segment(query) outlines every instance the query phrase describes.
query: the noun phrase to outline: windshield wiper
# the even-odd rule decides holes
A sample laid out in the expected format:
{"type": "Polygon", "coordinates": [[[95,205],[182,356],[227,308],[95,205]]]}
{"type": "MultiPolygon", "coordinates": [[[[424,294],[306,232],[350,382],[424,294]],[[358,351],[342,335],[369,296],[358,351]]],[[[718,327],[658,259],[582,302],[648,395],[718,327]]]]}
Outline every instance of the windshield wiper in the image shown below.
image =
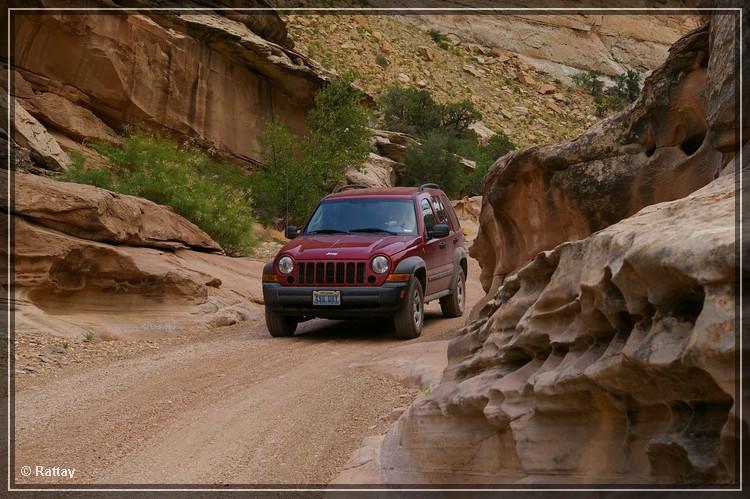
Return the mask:
{"type": "Polygon", "coordinates": [[[343,234],[347,234],[349,232],[345,231],[336,229],[317,229],[309,232],[311,234],[339,234],[339,233],[343,234]]]}
{"type": "Polygon", "coordinates": [[[392,235],[397,235],[398,233],[393,231],[385,230],[387,229],[375,228],[359,228],[355,229],[351,229],[349,232],[353,233],[354,232],[360,232],[375,233],[379,232],[386,233],[392,235]]]}

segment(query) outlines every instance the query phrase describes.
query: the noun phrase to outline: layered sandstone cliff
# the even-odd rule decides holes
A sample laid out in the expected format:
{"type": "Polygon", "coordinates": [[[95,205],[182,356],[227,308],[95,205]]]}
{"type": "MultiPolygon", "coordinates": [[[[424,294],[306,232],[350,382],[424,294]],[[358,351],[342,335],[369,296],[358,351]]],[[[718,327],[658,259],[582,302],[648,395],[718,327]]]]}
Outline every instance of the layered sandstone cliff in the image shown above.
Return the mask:
{"type": "MultiPolygon", "coordinates": [[[[565,80],[582,71],[594,70],[611,77],[632,69],[643,72],[652,70],[663,62],[670,46],[686,32],[695,28],[701,23],[697,15],[661,15],[627,14],[623,15],[579,14],[575,12],[563,12],[552,15],[528,13],[513,15],[479,15],[467,12],[452,16],[436,14],[398,17],[403,21],[426,30],[436,30],[448,36],[455,36],[462,40],[518,54],[523,61],[541,71],[565,80]]],[[[442,2],[447,7],[467,7],[461,2],[442,2]]]]}
{"type": "MultiPolygon", "coordinates": [[[[63,147],[74,148],[76,143],[88,140],[117,140],[116,135],[132,129],[149,130],[191,142],[238,161],[252,163],[258,161],[258,137],[268,122],[276,120],[286,123],[294,132],[304,132],[306,112],[312,107],[314,93],[330,75],[320,65],[294,51],[283,23],[274,12],[255,13],[205,10],[167,14],[156,11],[129,14],[115,13],[14,12],[14,82],[12,92],[17,102],[48,129],[63,147]]],[[[234,1],[199,3],[195,5],[234,6],[234,1]]],[[[139,6],[139,2],[121,2],[120,6],[139,6]]]]}
{"type": "Polygon", "coordinates": [[[379,451],[378,480],[393,483],[689,483],[712,484],[737,482],[740,426],[737,355],[743,355],[736,334],[736,199],[734,170],[740,146],[732,107],[735,35],[733,16],[715,16],[709,25],[677,41],[666,63],[647,81],[642,98],[622,114],[600,123],[574,141],[511,153],[496,163],[485,180],[480,232],[474,251],[484,268],[483,283],[490,291],[484,304],[448,347],[448,365],[439,384],[430,395],[418,399],[388,432],[379,451]]]}

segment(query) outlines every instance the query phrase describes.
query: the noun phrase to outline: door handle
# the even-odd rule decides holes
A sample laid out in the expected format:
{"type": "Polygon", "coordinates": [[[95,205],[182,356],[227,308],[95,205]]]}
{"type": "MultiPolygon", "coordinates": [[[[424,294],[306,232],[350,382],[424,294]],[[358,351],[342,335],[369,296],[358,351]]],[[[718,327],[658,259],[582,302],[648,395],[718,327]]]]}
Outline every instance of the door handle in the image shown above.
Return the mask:
{"type": "Polygon", "coordinates": [[[439,245],[440,248],[443,249],[446,247],[446,243],[444,242],[440,242],[439,245]]]}

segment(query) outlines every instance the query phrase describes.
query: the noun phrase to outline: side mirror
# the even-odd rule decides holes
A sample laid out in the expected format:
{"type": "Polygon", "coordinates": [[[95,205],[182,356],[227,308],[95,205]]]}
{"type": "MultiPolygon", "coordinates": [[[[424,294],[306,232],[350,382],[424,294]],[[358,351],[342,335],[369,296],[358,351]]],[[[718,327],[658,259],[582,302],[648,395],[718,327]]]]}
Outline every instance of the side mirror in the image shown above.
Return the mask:
{"type": "Polygon", "coordinates": [[[285,235],[287,239],[293,239],[297,237],[298,235],[298,231],[297,226],[293,225],[287,225],[285,231],[285,235]]]}
{"type": "Polygon", "coordinates": [[[437,238],[442,238],[450,236],[450,227],[446,224],[435,224],[431,229],[427,231],[427,234],[430,239],[437,238]]]}

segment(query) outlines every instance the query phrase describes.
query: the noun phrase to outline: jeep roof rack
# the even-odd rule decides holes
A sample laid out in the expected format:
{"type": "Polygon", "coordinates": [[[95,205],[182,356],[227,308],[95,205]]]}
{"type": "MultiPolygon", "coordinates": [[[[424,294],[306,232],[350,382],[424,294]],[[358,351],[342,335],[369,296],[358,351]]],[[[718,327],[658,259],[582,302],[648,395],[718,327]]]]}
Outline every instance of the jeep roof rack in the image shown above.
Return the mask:
{"type": "Polygon", "coordinates": [[[419,187],[419,191],[422,192],[427,188],[431,188],[440,189],[440,187],[435,183],[425,183],[427,184],[423,184],[419,187]]]}
{"type": "Polygon", "coordinates": [[[371,187],[366,185],[360,184],[352,184],[350,185],[346,185],[335,188],[334,193],[338,193],[346,190],[355,189],[366,189],[371,187]]]}

